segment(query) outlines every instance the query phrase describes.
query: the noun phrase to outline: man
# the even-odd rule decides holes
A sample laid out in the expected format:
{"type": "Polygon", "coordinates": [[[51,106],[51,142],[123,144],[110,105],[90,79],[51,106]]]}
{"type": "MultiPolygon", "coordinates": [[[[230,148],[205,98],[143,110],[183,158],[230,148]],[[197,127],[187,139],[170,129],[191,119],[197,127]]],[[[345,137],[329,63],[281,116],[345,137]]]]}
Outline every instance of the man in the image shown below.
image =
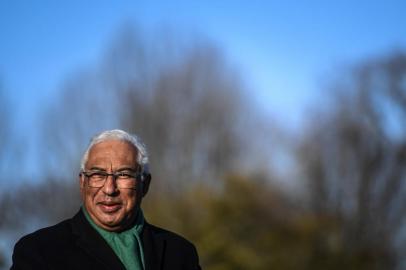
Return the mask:
{"type": "Polygon", "coordinates": [[[192,244],[180,236],[149,224],[145,221],[140,207],[142,199],[147,194],[151,178],[148,167],[148,156],[145,147],[136,136],[131,135],[121,130],[109,130],[101,133],[93,138],[83,156],[81,164],[81,171],[79,175],[80,190],[83,202],[81,209],[74,217],[51,227],[45,228],[28,235],[19,240],[14,248],[12,269],[155,269],[166,269],[170,270],[185,269],[200,269],[196,249],[192,244]]]}

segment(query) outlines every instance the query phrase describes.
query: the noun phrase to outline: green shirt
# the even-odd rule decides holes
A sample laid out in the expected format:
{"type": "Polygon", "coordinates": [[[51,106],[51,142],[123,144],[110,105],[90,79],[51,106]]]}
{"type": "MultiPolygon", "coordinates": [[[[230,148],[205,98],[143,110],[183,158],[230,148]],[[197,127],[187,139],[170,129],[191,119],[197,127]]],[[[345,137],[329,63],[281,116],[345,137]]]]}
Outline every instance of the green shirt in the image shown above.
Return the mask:
{"type": "Polygon", "coordinates": [[[144,219],[143,214],[141,209],[139,209],[137,214],[136,221],[133,227],[125,231],[119,232],[111,232],[103,229],[96,225],[89,215],[85,208],[82,205],[82,209],[87,219],[92,226],[106,241],[109,245],[114,251],[124,265],[127,270],[141,270],[145,269],[144,257],[142,243],[140,237],[143,227],[144,223],[144,219]]]}

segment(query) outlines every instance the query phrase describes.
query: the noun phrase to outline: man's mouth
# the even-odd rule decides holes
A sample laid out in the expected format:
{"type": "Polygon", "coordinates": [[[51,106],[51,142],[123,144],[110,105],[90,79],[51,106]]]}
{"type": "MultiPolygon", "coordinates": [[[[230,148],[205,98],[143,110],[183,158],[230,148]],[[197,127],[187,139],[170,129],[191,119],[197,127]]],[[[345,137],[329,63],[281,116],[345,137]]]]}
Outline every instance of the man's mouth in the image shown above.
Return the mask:
{"type": "Polygon", "coordinates": [[[98,204],[102,211],[106,213],[112,213],[117,211],[123,206],[119,203],[109,202],[100,202],[98,204]]]}

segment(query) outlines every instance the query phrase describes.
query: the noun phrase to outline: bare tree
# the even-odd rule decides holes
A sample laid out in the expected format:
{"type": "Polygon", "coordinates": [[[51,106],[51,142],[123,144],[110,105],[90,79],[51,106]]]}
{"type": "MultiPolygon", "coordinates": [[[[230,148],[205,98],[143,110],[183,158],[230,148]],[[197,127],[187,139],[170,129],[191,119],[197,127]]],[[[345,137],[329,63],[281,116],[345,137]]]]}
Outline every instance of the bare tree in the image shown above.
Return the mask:
{"type": "Polygon", "coordinates": [[[259,118],[255,116],[241,75],[229,64],[222,51],[203,38],[180,38],[167,31],[154,35],[146,35],[138,29],[126,25],[119,33],[102,59],[95,67],[79,71],[68,78],[60,89],[60,95],[44,108],[39,120],[41,131],[39,143],[41,151],[38,158],[41,162],[43,174],[36,184],[23,186],[15,193],[7,193],[0,200],[1,219],[3,232],[15,234],[14,241],[21,235],[70,216],[78,209],[80,202],[77,180],[80,158],[90,136],[105,129],[120,128],[139,134],[147,143],[151,158],[153,181],[153,191],[146,197],[152,207],[166,208],[158,198],[169,190],[171,195],[181,197],[181,192],[200,182],[212,185],[223,180],[225,175],[246,168],[247,164],[255,164],[256,155],[249,155],[253,144],[261,144],[257,136],[261,127],[255,125],[259,118]]]}
{"type": "Polygon", "coordinates": [[[242,84],[237,73],[229,71],[219,51],[205,44],[185,50],[180,60],[170,67],[163,67],[157,80],[150,84],[149,93],[145,94],[130,87],[126,93],[127,109],[124,113],[123,124],[131,130],[140,132],[150,146],[152,163],[156,169],[155,174],[159,180],[170,180],[169,183],[184,183],[199,180],[210,181],[220,177],[224,173],[237,168],[241,158],[241,153],[248,150],[248,137],[245,132],[250,129],[248,117],[251,112],[249,107],[243,100],[242,84]]]}
{"type": "Polygon", "coordinates": [[[0,149],[0,183],[4,183],[3,179],[4,175],[3,171],[5,170],[10,163],[8,157],[11,156],[10,149],[10,141],[12,137],[11,123],[10,106],[8,98],[6,95],[4,87],[2,82],[0,79],[0,138],[1,143],[2,141],[2,146],[0,149]]]}
{"type": "Polygon", "coordinates": [[[251,124],[255,118],[248,96],[244,96],[244,85],[240,74],[228,64],[221,51],[206,41],[200,40],[184,44],[166,35],[162,40],[161,35],[151,38],[131,27],[127,26],[120,33],[110,48],[100,66],[88,72],[83,72],[69,80],[65,85],[59,100],[46,110],[43,119],[46,150],[50,158],[47,167],[51,164],[54,172],[73,177],[68,173],[77,170],[78,158],[86,142],[82,138],[87,138],[96,131],[111,127],[120,127],[140,134],[150,148],[151,160],[155,170],[156,179],[176,178],[186,180],[201,178],[210,179],[221,172],[229,171],[236,167],[241,152],[248,150],[246,131],[254,128],[251,124]]]}
{"type": "Polygon", "coordinates": [[[56,222],[63,216],[76,211],[79,203],[78,196],[77,179],[81,155],[91,135],[104,129],[113,128],[122,128],[140,134],[150,148],[152,168],[156,192],[163,186],[157,183],[165,183],[166,188],[179,187],[188,182],[218,180],[213,178],[240,166],[237,162],[248,143],[243,141],[246,129],[244,120],[250,112],[248,99],[243,100],[243,85],[239,76],[223,57],[222,52],[203,40],[188,41],[184,43],[168,35],[147,36],[140,31],[131,27],[125,27],[119,34],[100,63],[93,68],[79,71],[65,81],[60,93],[44,110],[40,120],[41,126],[39,159],[41,160],[43,174],[37,186],[28,186],[9,196],[2,206],[17,204],[18,208],[8,214],[2,221],[18,229],[29,220],[38,220],[40,226],[56,222]],[[39,198],[45,198],[51,203],[39,205],[32,203],[39,198]]]}
{"type": "MultiPolygon", "coordinates": [[[[90,108],[93,114],[104,120],[112,115],[120,121],[111,123],[141,135],[149,147],[155,180],[173,186],[173,182],[184,183],[199,179],[212,179],[224,172],[240,166],[241,153],[249,151],[249,144],[254,144],[257,140],[247,141],[246,131],[251,130],[257,131],[249,135],[255,137],[261,127],[251,124],[259,118],[254,116],[254,111],[250,106],[250,102],[241,77],[225,58],[223,52],[202,38],[195,39],[177,36],[172,32],[166,30],[154,35],[147,35],[127,24],[119,34],[107,53],[100,67],[96,79],[99,91],[88,89],[91,97],[98,96],[108,96],[103,100],[95,100],[90,108]],[[93,108],[94,106],[104,108],[105,112],[93,108]]],[[[83,121],[88,127],[99,121],[89,121],[88,113],[83,112],[87,102],[82,88],[80,92],[82,108],[68,112],[69,116],[80,114],[77,125],[83,121]]],[[[49,133],[53,136],[55,128],[51,126],[49,133]]],[[[72,98],[77,96],[67,93],[72,98]]],[[[76,104],[77,100],[68,103],[76,104]]],[[[71,131],[78,132],[76,128],[71,131]]],[[[84,130],[81,125],[79,129],[84,130]]]]}
{"type": "Polygon", "coordinates": [[[396,250],[400,250],[400,245],[404,246],[404,229],[406,213],[406,187],[405,183],[406,169],[406,55],[396,54],[389,57],[368,62],[355,70],[352,77],[343,82],[336,84],[335,88],[341,89],[332,109],[326,113],[324,118],[318,117],[307,136],[301,144],[299,155],[301,164],[309,185],[313,209],[319,214],[336,216],[342,220],[342,234],[348,250],[369,250],[374,256],[375,265],[373,269],[394,269],[396,250]]]}
{"type": "Polygon", "coordinates": [[[12,194],[15,189],[15,185],[20,182],[19,180],[24,177],[22,168],[24,167],[26,160],[24,159],[23,150],[27,145],[22,141],[20,136],[16,132],[16,125],[14,125],[16,118],[13,108],[13,102],[6,89],[2,81],[0,79],[0,140],[2,144],[0,151],[0,237],[0,269],[6,268],[10,255],[10,251],[8,248],[10,242],[15,240],[16,235],[13,227],[17,222],[15,217],[13,217],[14,210],[17,205],[12,194]]]}

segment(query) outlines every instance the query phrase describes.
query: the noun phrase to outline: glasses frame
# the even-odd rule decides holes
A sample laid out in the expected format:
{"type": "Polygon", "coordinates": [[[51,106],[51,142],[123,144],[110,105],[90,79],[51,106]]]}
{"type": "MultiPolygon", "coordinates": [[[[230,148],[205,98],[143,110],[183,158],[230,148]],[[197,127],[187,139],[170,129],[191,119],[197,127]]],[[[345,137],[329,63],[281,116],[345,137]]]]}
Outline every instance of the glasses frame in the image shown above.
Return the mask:
{"type": "Polygon", "coordinates": [[[136,189],[136,186],[132,187],[120,187],[117,183],[117,178],[122,174],[124,174],[131,175],[135,182],[139,180],[143,181],[143,174],[139,172],[131,173],[121,171],[110,173],[108,173],[104,171],[81,171],[79,175],[84,175],[88,180],[88,186],[91,187],[96,188],[100,188],[104,187],[106,183],[109,176],[111,176],[117,187],[117,188],[122,189],[136,189]],[[94,173],[102,174],[104,177],[103,181],[103,185],[99,186],[91,186],[90,183],[90,178],[94,173]]]}

